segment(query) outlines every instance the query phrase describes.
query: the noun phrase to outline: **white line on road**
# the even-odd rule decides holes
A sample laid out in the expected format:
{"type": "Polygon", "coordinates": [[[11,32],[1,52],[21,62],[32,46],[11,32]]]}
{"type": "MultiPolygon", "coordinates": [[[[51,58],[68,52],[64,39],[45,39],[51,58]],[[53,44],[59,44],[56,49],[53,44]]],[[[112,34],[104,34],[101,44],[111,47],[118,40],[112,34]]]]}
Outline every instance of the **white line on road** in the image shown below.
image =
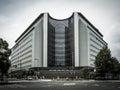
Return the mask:
{"type": "Polygon", "coordinates": [[[76,83],[65,83],[62,85],[69,85],[67,86],[72,85],[76,85],[76,83]]]}
{"type": "Polygon", "coordinates": [[[98,84],[94,84],[94,86],[101,86],[98,84]]]}
{"type": "Polygon", "coordinates": [[[39,81],[43,81],[48,82],[53,80],[50,79],[39,79],[39,81]]]}

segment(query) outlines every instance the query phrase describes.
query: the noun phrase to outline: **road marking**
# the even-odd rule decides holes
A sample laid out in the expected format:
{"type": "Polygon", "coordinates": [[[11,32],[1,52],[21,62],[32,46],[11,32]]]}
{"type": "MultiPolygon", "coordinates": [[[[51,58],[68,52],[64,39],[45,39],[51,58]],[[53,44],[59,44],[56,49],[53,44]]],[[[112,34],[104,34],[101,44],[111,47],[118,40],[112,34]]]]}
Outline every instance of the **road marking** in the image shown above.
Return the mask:
{"type": "Polygon", "coordinates": [[[40,79],[37,81],[46,81],[44,82],[54,81],[51,79],[40,79]]]}
{"type": "Polygon", "coordinates": [[[94,84],[94,86],[101,86],[98,84],[94,84]]]}
{"type": "Polygon", "coordinates": [[[69,85],[67,86],[72,85],[76,85],[76,83],[65,83],[62,85],[69,85]]]}

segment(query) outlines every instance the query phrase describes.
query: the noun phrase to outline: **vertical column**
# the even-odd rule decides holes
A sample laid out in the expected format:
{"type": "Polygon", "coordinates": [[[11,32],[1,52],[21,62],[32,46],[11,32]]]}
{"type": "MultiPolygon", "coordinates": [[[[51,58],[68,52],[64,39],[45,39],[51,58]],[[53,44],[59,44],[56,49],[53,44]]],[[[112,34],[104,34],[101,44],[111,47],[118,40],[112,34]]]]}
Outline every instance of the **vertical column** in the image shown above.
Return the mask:
{"type": "Polygon", "coordinates": [[[34,61],[35,55],[35,30],[33,30],[32,43],[32,67],[35,67],[34,61]]]}
{"type": "Polygon", "coordinates": [[[87,40],[88,40],[87,44],[88,48],[87,47],[88,54],[87,52],[88,56],[88,66],[90,66],[90,32],[88,28],[87,31],[87,40]]]}
{"type": "Polygon", "coordinates": [[[47,55],[48,47],[48,13],[44,13],[43,24],[43,67],[47,67],[47,62],[48,56],[47,58],[48,53],[47,55]]]}
{"type": "Polygon", "coordinates": [[[74,12],[74,51],[75,63],[75,67],[79,67],[80,63],[79,65],[79,32],[78,29],[79,31],[78,26],[79,28],[78,23],[78,13],[76,12],[74,12]]]}

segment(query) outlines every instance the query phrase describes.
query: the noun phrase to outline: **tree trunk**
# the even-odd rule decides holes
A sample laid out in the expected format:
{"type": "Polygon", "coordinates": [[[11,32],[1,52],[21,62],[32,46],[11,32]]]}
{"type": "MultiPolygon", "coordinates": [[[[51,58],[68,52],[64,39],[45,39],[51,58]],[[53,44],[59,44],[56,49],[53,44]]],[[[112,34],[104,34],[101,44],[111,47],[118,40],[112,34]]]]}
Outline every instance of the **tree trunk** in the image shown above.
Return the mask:
{"type": "Polygon", "coordinates": [[[4,81],[3,77],[4,75],[5,74],[1,73],[1,81],[4,81]]]}
{"type": "Polygon", "coordinates": [[[7,76],[6,75],[2,73],[1,76],[1,80],[3,83],[7,83],[7,76]]]}

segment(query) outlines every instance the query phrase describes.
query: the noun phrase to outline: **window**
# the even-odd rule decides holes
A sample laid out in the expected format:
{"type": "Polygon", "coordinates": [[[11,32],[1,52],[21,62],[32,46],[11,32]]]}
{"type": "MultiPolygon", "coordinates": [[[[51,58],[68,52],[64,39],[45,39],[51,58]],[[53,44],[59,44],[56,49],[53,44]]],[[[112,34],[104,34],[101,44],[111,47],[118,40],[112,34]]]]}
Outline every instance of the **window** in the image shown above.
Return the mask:
{"type": "Polygon", "coordinates": [[[73,48],[73,37],[74,39],[73,34],[73,17],[71,17],[68,19],[62,20],[58,20],[54,19],[49,16],[48,21],[49,21],[48,24],[48,66],[71,66],[72,64],[72,57],[71,57],[73,50],[72,52],[73,48]]]}

